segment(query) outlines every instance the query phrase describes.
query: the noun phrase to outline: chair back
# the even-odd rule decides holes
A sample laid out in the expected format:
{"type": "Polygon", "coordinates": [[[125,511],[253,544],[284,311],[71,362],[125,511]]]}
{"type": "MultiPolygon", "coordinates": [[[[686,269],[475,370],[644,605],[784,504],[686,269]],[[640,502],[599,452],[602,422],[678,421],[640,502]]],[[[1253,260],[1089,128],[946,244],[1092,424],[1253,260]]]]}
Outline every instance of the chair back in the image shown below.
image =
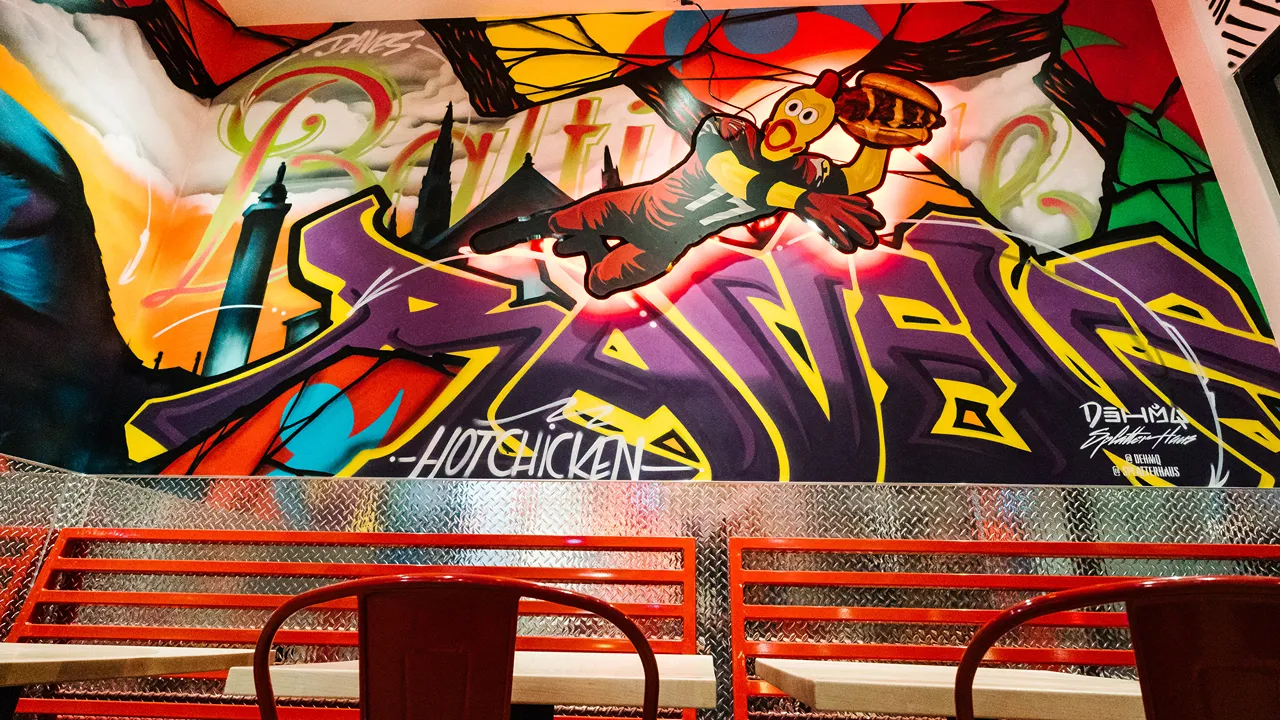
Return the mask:
{"type": "Polygon", "coordinates": [[[1130,630],[1148,719],[1152,720],[1280,720],[1280,581],[1240,583],[1224,578],[1187,578],[1180,582],[1135,595],[1126,601],[1130,630]]]}
{"type": "Polygon", "coordinates": [[[960,662],[955,686],[956,720],[974,720],[973,683],[978,666],[999,638],[1014,628],[1051,614],[1118,603],[1125,605],[1147,720],[1280,720],[1280,577],[1178,577],[1109,583],[1038,596],[1007,609],[976,631],[960,662]]]}
{"type": "Polygon", "coordinates": [[[507,588],[459,584],[444,584],[405,588],[394,587],[362,594],[359,603],[361,690],[363,717],[384,718],[462,720],[498,720],[508,715],[515,645],[518,596],[507,588]]]}
{"type": "Polygon", "coordinates": [[[317,589],[292,597],[271,614],[258,640],[254,660],[254,677],[261,720],[279,720],[269,672],[274,634],[290,616],[301,610],[353,596],[357,599],[359,636],[360,702],[362,718],[398,717],[407,720],[509,720],[517,620],[521,598],[530,598],[595,614],[617,626],[632,644],[640,658],[645,675],[642,720],[657,718],[658,674],[655,656],[643,633],[624,613],[597,598],[521,580],[490,576],[454,574],[413,574],[353,580],[317,589]]]}

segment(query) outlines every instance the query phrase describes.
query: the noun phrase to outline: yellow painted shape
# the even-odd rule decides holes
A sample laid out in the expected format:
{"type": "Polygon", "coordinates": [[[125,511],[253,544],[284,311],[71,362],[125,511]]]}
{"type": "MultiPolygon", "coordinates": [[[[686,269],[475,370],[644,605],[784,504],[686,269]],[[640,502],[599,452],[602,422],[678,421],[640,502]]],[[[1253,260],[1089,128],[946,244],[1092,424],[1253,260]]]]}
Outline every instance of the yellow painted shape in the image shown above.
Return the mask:
{"type": "Polygon", "coordinates": [[[610,334],[600,352],[605,356],[633,366],[648,372],[649,367],[620,329],[615,328],[610,334]]]}
{"type": "Polygon", "coordinates": [[[548,16],[537,18],[521,17],[492,19],[487,24],[485,33],[499,51],[533,50],[545,49],[581,52],[584,45],[598,47],[609,53],[624,53],[642,32],[671,15],[671,11],[653,11],[641,13],[598,13],[548,16]]]}
{"type": "Polygon", "coordinates": [[[574,16],[590,37],[599,45],[612,53],[623,53],[630,49],[636,38],[643,32],[672,15],[672,11],[653,11],[642,13],[591,13],[574,16]]]}
{"type": "MultiPolygon", "coordinates": [[[[743,166],[732,150],[725,150],[713,156],[706,164],[706,170],[721,187],[733,196],[745,199],[747,195],[747,186],[760,172],[743,166]]],[[[794,207],[793,201],[790,207],[794,207]]]]}
{"type": "Polygon", "coordinates": [[[1135,465],[1104,449],[1104,453],[1120,471],[1122,476],[1129,480],[1134,486],[1140,486],[1145,482],[1148,486],[1173,487],[1173,483],[1145,472],[1135,465]]]}
{"type": "Polygon", "coordinates": [[[1280,439],[1272,429],[1260,421],[1254,419],[1240,418],[1219,418],[1222,424],[1250,438],[1272,453],[1280,452],[1280,439]]]}
{"type": "Polygon", "coordinates": [[[782,305],[778,305],[763,299],[753,297],[748,299],[774,335],[805,384],[829,420],[831,416],[829,398],[821,372],[790,293],[773,257],[766,254],[760,258],[768,270],[782,305]],[[780,330],[785,326],[797,334],[808,360],[801,356],[780,330]]]}
{"type": "Polygon", "coordinates": [[[125,438],[129,458],[135,462],[141,462],[163,454],[168,449],[141,430],[128,422],[125,426],[125,438]]]}
{"type": "Polygon", "coordinates": [[[1175,255],[1210,279],[1229,294],[1248,327],[1250,332],[1236,331],[1247,336],[1254,336],[1265,342],[1275,342],[1262,336],[1239,295],[1231,286],[1190,255],[1175,242],[1158,235],[1128,241],[1100,246],[1075,253],[1070,257],[1059,257],[1047,263],[1047,267],[1052,270],[1059,266],[1081,261],[1145,244],[1156,244],[1175,255]]]}
{"type": "Polygon", "coordinates": [[[737,391],[758,419],[770,440],[776,454],[778,465],[778,478],[781,483],[790,480],[790,465],[784,439],[777,425],[740,375],[714,345],[702,335],[668,298],[650,284],[641,288],[640,292],[654,307],[659,308],[664,315],[725,378],[728,383],[737,391]]]}
{"type": "Polygon", "coordinates": [[[888,169],[890,151],[886,148],[863,146],[851,164],[841,169],[846,179],[848,193],[853,194],[871,191],[881,186],[884,182],[888,169]]]}
{"type": "MultiPolygon", "coordinates": [[[[812,86],[802,86],[791,90],[778,101],[768,123],[788,118],[786,107],[794,101],[798,100],[802,107],[814,110],[816,114],[815,120],[808,124],[797,122],[793,124],[795,134],[790,146],[805,148],[818,139],[830,128],[835,119],[835,105],[833,100],[820,93],[812,86]]],[[[776,161],[785,159],[788,153],[787,149],[771,150],[767,147],[761,147],[761,154],[766,160],[776,161]]]]}
{"type": "Polygon", "coordinates": [[[767,205],[778,208],[794,209],[800,197],[807,191],[802,188],[783,182],[776,182],[767,192],[765,201],[767,205]]]}
{"type": "Polygon", "coordinates": [[[960,329],[943,315],[942,311],[929,303],[916,299],[896,296],[880,295],[880,300],[896,326],[901,329],[954,333],[961,333],[960,329]]]}
{"type": "Polygon", "coordinates": [[[1003,414],[1004,399],[998,396],[986,387],[966,382],[933,378],[945,398],[944,409],[932,429],[933,434],[958,436],[995,442],[1029,452],[1029,448],[1008,419],[1003,414]],[[956,426],[959,411],[957,401],[962,399],[987,406],[987,417],[997,434],[956,426]]]}
{"type": "Polygon", "coordinates": [[[574,403],[564,414],[569,421],[607,436],[621,436],[628,444],[633,446],[643,440],[645,451],[698,470],[693,480],[710,480],[712,471],[707,457],[686,427],[666,405],[662,406],[646,417],[642,417],[601,399],[582,390],[577,390],[572,396],[574,403]],[[673,434],[680,438],[696,460],[691,460],[652,442],[669,434],[673,434]]]}
{"type": "Polygon", "coordinates": [[[433,302],[410,296],[408,299],[408,308],[410,313],[414,313],[429,309],[437,306],[438,304],[433,302]]]}
{"type": "Polygon", "coordinates": [[[614,13],[542,17],[492,23],[486,26],[485,33],[506,67],[516,90],[537,102],[579,93],[584,82],[608,77],[623,67],[616,55],[624,53],[639,34],[666,16],[670,12],[654,12],[642,14],[614,13]],[[601,48],[599,54],[593,54],[589,48],[601,48]]]}
{"type": "Polygon", "coordinates": [[[863,299],[855,274],[852,279],[852,289],[844,291],[843,296],[851,330],[874,403],[875,417],[878,441],[878,464],[876,478],[876,482],[884,482],[887,463],[886,443],[884,423],[883,402],[887,394],[887,384],[872,365],[867,347],[857,320],[857,315],[862,305],[863,299]]]}
{"type": "Polygon", "coordinates": [[[793,367],[821,408],[825,416],[830,420],[830,410],[829,401],[824,382],[819,372],[810,346],[797,317],[780,306],[761,298],[749,297],[748,299],[775,338],[793,367]],[[797,333],[808,359],[802,356],[782,332],[781,327],[786,327],[797,333]]]}
{"type": "Polygon", "coordinates": [[[1269,343],[1274,342],[1256,332],[1250,332],[1227,326],[1205,306],[1190,300],[1176,293],[1170,293],[1146,303],[1147,307],[1158,313],[1239,337],[1258,342],[1269,343]],[[1182,306],[1192,311],[1191,313],[1177,306],[1182,306]]]}

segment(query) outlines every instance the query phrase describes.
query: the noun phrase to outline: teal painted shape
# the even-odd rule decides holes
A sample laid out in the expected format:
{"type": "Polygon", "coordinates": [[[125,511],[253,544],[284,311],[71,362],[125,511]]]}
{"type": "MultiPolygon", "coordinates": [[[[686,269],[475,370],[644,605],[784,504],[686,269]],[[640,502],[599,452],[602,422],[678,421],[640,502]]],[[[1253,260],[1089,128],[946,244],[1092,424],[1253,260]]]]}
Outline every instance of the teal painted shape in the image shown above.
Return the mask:
{"type": "MultiPolygon", "coordinates": [[[[320,474],[335,474],[348,464],[360,451],[376,447],[383,442],[392,425],[403,399],[403,390],[399,391],[388,407],[371,423],[357,432],[355,428],[355,410],[348,396],[342,389],[327,383],[317,383],[305,387],[289,401],[282,419],[281,434],[285,447],[292,455],[287,464],[297,470],[320,474]]],[[[293,475],[286,470],[275,469],[270,475],[293,475]]]]}
{"type": "Polygon", "coordinates": [[[54,270],[58,263],[54,254],[56,240],[40,230],[46,227],[46,223],[30,221],[36,215],[46,216],[54,211],[48,193],[63,176],[66,157],[60,145],[34,116],[7,94],[0,90],[0,291],[28,307],[45,314],[55,314],[59,309],[58,277],[54,270]],[[39,188],[35,181],[39,178],[53,179],[39,188]]]}

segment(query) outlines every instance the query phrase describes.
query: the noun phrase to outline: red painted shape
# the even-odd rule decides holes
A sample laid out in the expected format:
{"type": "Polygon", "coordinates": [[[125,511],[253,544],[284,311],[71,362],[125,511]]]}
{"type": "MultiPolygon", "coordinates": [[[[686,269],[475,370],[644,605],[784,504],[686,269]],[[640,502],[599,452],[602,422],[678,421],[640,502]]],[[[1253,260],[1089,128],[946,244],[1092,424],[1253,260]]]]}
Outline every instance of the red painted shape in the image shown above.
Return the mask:
{"type": "MultiPolygon", "coordinates": [[[[149,9],[141,14],[125,13],[137,18],[140,28],[150,41],[179,56],[188,55],[196,62],[215,86],[223,87],[271,59],[287,53],[327,32],[333,25],[326,23],[285,26],[263,26],[252,28],[242,28],[233,23],[215,0],[114,0],[115,6],[130,9],[149,9]],[[160,10],[161,6],[167,6],[167,12],[160,10]],[[164,30],[173,30],[172,34],[165,34],[164,30]]],[[[196,67],[188,71],[195,75],[196,67]]]]}
{"type": "Polygon", "coordinates": [[[169,462],[161,474],[225,476],[234,479],[213,481],[206,500],[216,507],[273,520],[280,518],[271,480],[244,480],[244,476],[265,475],[294,459],[281,428],[290,424],[290,408],[305,388],[323,384],[341,388],[354,413],[353,434],[359,434],[397,402],[390,426],[373,447],[388,447],[401,439],[444,391],[454,376],[406,358],[350,355],[324,367],[275,394],[265,405],[248,410],[199,439],[169,462]]]}
{"type": "MultiPolygon", "coordinates": [[[[795,556],[850,555],[872,556],[899,555],[966,557],[1168,560],[1280,560],[1280,545],[1262,545],[865,539],[827,538],[729,538],[729,565],[732,669],[736,720],[746,720],[749,697],[775,697],[784,695],[765,682],[747,676],[746,659],[760,657],[958,663],[966,648],[940,645],[780,641],[758,635],[747,640],[747,624],[820,622],[905,623],[927,625],[979,625],[998,622],[1006,613],[1000,610],[945,607],[886,607],[747,604],[746,587],[933,588],[1025,593],[1057,590],[1072,598],[1107,582],[1148,583],[1148,578],[1122,578],[1068,574],[1050,575],[968,572],[890,572],[748,569],[743,558],[758,553],[795,556]]],[[[1133,651],[1084,648],[996,647],[985,654],[989,661],[1009,664],[1126,666],[1136,662],[1133,651]]],[[[1129,628],[1133,614],[1079,609],[1104,604],[1095,602],[1058,607],[1053,611],[1024,616],[1023,623],[1042,627],[1129,628]]]]}

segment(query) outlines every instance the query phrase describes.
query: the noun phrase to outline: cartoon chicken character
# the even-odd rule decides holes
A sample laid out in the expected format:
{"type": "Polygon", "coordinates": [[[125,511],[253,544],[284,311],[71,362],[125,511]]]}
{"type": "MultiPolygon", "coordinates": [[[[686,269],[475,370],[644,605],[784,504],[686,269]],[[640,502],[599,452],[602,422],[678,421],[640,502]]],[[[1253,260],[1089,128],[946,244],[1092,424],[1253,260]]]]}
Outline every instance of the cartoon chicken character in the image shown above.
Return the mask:
{"type": "Polygon", "coordinates": [[[715,114],[704,117],[693,135],[691,152],[679,163],[654,181],[599,191],[566,206],[488,228],[472,236],[471,247],[477,253],[488,254],[535,238],[556,237],[555,253],[562,257],[583,256],[587,261],[586,290],[599,299],[641,285],[664,275],[688,249],[730,227],[746,223],[786,210],[813,224],[841,253],[876,247],[885,222],[866,195],[883,184],[892,148],[928,143],[934,130],[945,124],[937,96],[920,83],[884,73],[863,73],[853,87],[845,86],[837,72],[826,69],[813,84],[791,90],[778,101],[762,127],[736,116],[715,114]],[[808,149],[837,123],[863,145],[851,163],[841,165],[808,149]]]}

